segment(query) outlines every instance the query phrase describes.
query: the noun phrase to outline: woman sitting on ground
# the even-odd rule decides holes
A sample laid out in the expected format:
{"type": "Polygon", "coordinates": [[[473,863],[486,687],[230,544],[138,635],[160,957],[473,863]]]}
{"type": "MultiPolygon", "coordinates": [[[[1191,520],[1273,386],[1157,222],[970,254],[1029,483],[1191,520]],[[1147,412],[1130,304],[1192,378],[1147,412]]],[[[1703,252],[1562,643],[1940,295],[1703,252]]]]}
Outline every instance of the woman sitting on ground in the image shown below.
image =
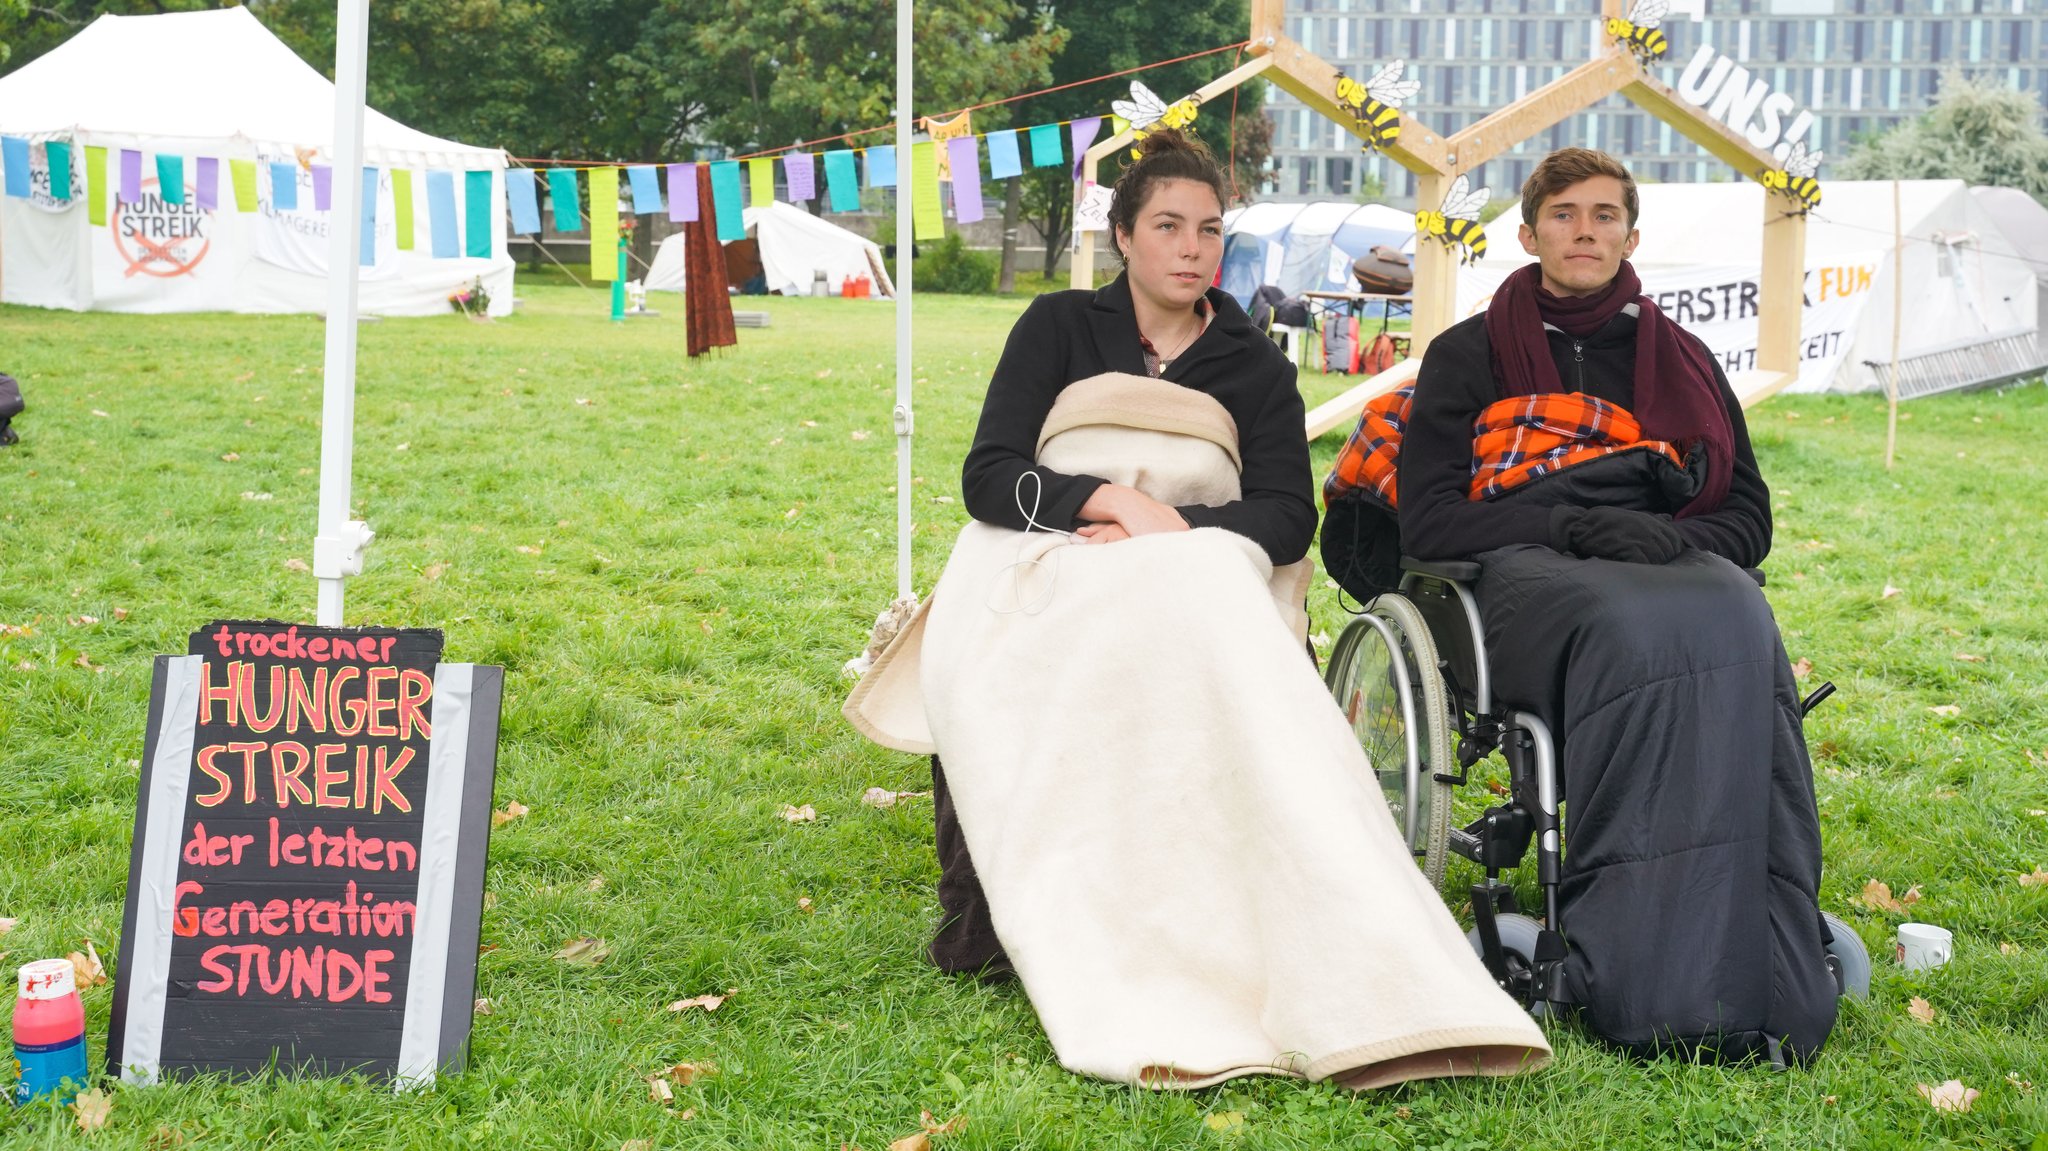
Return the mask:
{"type": "Polygon", "coordinates": [[[1315,517],[1303,412],[1291,365],[1213,281],[1222,253],[1223,176],[1205,149],[1171,130],[1149,134],[1115,186],[1109,224],[1126,270],[1104,289],[1039,296],[1016,324],[994,373],[962,478],[968,524],[923,615],[875,666],[848,705],[856,723],[890,746],[933,750],[943,923],[929,954],[946,971],[1016,972],[1065,1067],[1149,1086],[1191,1087],[1255,1072],[1331,1079],[1358,1089],[1429,1076],[1513,1073],[1543,1064],[1549,1049],[1529,1017],[1494,985],[1405,848],[1359,746],[1305,654],[1304,596],[1315,517]],[[900,669],[915,644],[926,739],[893,739],[861,717],[863,696],[900,669]]]}

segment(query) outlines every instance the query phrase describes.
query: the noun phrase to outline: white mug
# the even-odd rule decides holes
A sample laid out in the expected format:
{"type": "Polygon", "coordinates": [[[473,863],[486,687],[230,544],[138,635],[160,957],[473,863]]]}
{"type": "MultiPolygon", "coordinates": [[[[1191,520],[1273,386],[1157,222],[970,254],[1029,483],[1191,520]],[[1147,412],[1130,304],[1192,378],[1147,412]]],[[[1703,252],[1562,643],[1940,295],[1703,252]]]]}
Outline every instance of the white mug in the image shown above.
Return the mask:
{"type": "Polygon", "coordinates": [[[1933,925],[1909,922],[1899,925],[1895,948],[1895,957],[1898,963],[1907,970],[1925,970],[1940,966],[1948,962],[1952,956],[1953,936],[1950,930],[1933,925]]]}

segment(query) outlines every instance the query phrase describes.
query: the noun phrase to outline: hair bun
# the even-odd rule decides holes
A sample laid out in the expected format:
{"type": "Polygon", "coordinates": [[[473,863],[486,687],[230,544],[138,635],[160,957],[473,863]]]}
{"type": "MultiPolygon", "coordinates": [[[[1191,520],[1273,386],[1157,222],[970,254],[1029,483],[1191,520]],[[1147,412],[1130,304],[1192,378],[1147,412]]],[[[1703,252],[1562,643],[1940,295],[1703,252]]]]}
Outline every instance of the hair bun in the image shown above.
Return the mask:
{"type": "Polygon", "coordinates": [[[1156,156],[1173,153],[1186,153],[1207,157],[1212,156],[1204,144],[1190,134],[1174,128],[1154,128],[1146,132],[1135,144],[1140,159],[1149,159],[1156,156]]]}

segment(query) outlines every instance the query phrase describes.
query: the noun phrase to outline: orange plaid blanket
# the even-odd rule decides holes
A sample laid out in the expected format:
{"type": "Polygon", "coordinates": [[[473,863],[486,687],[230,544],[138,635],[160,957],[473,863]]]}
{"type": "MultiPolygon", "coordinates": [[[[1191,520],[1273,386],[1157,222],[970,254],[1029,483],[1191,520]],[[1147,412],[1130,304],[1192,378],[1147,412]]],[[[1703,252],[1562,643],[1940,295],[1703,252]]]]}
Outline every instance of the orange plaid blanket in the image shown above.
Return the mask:
{"type": "MultiPolygon", "coordinates": [[[[1475,422],[1469,499],[1487,499],[1536,478],[1582,462],[1633,449],[1656,450],[1681,467],[1685,464],[1678,448],[1670,442],[1644,439],[1637,419],[1623,407],[1580,393],[1550,393],[1499,400],[1483,410],[1475,422]]],[[[1397,509],[1397,464],[1400,445],[1412,405],[1413,383],[1370,401],[1322,487],[1325,506],[1359,492],[1397,509]]]]}

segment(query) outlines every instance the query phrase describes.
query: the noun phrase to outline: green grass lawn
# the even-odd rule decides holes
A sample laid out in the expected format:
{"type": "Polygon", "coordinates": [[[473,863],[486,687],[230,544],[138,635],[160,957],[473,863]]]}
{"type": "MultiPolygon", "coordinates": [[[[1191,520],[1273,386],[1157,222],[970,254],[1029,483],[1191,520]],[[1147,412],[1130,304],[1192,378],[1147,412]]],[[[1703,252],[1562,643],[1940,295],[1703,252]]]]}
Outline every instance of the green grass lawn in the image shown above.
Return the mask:
{"type": "MultiPolygon", "coordinates": [[[[920,1110],[970,1119],[939,1148],[2048,1147],[2048,888],[2020,882],[2048,861],[2048,541],[2039,444],[2048,439],[2048,388],[1927,399],[1907,406],[1896,469],[1883,468],[1884,406],[1871,398],[1780,397],[1751,415],[1779,523],[1767,588],[1794,656],[1843,688],[1811,721],[1828,865],[1822,897],[1880,956],[1871,999],[1851,1005],[1817,1066],[1793,1073],[1626,1061],[1557,1026],[1552,1069],[1507,1081],[1426,1083],[1362,1097],[1278,1079],[1168,1096],[1077,1078],[1059,1069],[1022,991],[939,976],[919,958],[936,912],[928,800],[879,811],[859,802],[864,789],[927,790],[925,761],[869,746],[840,720],[841,667],[894,592],[893,311],[879,302],[756,300],[774,319],[719,355],[688,361],[679,301],[657,297],[663,316],[611,325],[604,293],[533,280],[512,320],[393,320],[362,326],[354,506],[381,535],[348,592],[348,622],[446,628],[450,658],[504,665],[508,682],[495,801],[531,809],[493,834],[479,989],[494,1011],[476,1020],[469,1071],[403,1099],[367,1082],[200,1083],[115,1092],[111,1122],[88,1138],[63,1115],[0,1109],[0,1145],[132,1147],[707,1147],[877,1150],[918,1129],[920,1110]],[[1887,959],[1897,916],[1857,901],[1870,879],[1920,893],[1912,914],[1957,932],[1956,961],[1933,973],[1905,975],[1887,959]],[[1955,1078],[1982,1092],[1970,1114],[1937,1114],[1914,1088],[1955,1078]],[[681,1060],[721,1070],[655,1104],[643,1078],[681,1060]],[[611,952],[594,967],[551,958],[585,934],[611,952]],[[730,990],[717,1013],[664,1011],[672,1000],[730,990]],[[816,822],[786,823],[782,805],[815,805],[816,822]],[[1914,995],[1938,1012],[1930,1025],[1906,1014],[1914,995]]],[[[0,307],[0,368],[21,377],[31,405],[20,446],[0,451],[0,623],[34,631],[0,640],[0,917],[16,917],[5,966],[95,942],[111,964],[120,924],[152,655],[183,651],[186,633],[216,616],[312,618],[311,539],[315,529],[323,327],[315,318],[76,315],[0,307]]],[[[929,589],[964,518],[956,479],[986,381],[1021,299],[922,300],[918,306],[917,587],[929,589]]],[[[95,1060],[105,1039],[111,987],[85,992],[95,1060]]],[[[1328,587],[1313,599],[1317,630],[1334,635],[1343,619],[1328,587]]],[[[1305,378],[1311,405],[1348,381],[1305,378]]]]}

